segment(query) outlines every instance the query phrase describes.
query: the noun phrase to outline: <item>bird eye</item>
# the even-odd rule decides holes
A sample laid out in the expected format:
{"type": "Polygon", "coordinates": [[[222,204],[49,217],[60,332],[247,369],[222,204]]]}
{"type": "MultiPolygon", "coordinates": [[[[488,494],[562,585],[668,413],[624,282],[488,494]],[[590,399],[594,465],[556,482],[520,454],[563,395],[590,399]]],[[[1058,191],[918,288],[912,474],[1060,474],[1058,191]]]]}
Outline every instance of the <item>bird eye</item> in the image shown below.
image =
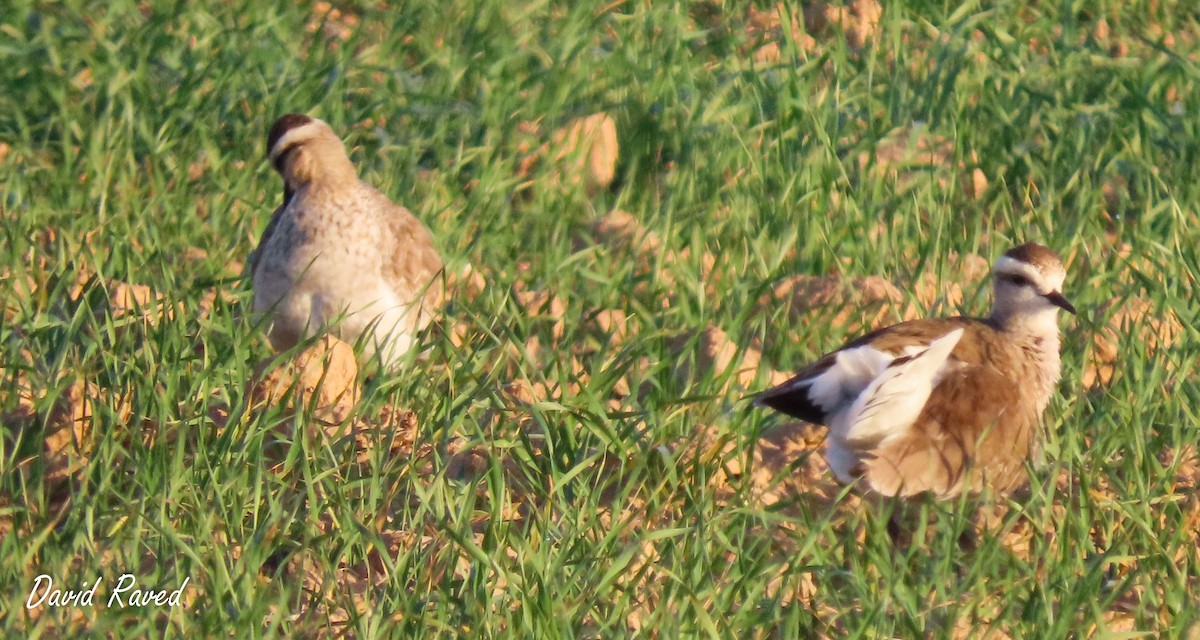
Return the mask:
{"type": "Polygon", "coordinates": [[[282,173],[288,156],[294,152],[298,148],[298,144],[292,144],[279,152],[272,161],[273,165],[278,172],[282,173]]]}
{"type": "Polygon", "coordinates": [[[1006,280],[1014,285],[1019,286],[1025,286],[1030,284],[1029,280],[1024,276],[1017,274],[1009,274],[1005,276],[1006,280]]]}

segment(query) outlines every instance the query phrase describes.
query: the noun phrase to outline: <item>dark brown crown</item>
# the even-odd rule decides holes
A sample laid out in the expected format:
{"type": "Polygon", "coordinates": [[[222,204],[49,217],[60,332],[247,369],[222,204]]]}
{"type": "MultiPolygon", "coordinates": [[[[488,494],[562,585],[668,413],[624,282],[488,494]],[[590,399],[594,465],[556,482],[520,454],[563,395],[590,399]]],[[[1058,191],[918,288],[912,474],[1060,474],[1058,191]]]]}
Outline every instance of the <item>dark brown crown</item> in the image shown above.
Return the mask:
{"type": "Polygon", "coordinates": [[[303,114],[289,113],[279,118],[271,128],[267,139],[266,148],[266,155],[269,157],[277,142],[289,131],[298,127],[306,125],[314,121],[312,118],[303,114]]]}
{"type": "Polygon", "coordinates": [[[1063,265],[1059,256],[1052,250],[1040,244],[1030,242],[1012,248],[1003,255],[1007,257],[1033,266],[1043,273],[1063,269],[1063,265]]]}

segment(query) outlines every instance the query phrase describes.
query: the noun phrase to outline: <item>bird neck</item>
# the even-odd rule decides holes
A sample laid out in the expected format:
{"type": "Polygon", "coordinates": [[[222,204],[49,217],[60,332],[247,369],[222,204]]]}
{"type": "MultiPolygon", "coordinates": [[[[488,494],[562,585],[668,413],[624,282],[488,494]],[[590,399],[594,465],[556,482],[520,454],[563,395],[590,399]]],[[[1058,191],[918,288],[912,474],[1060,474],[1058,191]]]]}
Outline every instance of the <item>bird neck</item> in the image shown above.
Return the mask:
{"type": "Polygon", "coordinates": [[[1023,310],[1008,313],[1002,312],[998,309],[993,310],[991,320],[995,325],[1012,334],[1039,338],[1053,343],[1056,348],[1059,343],[1058,308],[1047,306],[1033,311],[1023,310]]]}
{"type": "Polygon", "coordinates": [[[1057,320],[1057,308],[1048,308],[1030,312],[1021,312],[1005,315],[993,314],[992,322],[1010,336],[1013,343],[1027,355],[1030,369],[1025,373],[1037,381],[1032,399],[1040,412],[1046,406],[1061,375],[1060,336],[1057,320]]]}
{"type": "Polygon", "coordinates": [[[341,185],[357,184],[357,173],[340,142],[336,144],[314,144],[299,151],[294,160],[290,162],[284,179],[290,187],[296,191],[315,185],[325,188],[337,188],[341,185]]]}

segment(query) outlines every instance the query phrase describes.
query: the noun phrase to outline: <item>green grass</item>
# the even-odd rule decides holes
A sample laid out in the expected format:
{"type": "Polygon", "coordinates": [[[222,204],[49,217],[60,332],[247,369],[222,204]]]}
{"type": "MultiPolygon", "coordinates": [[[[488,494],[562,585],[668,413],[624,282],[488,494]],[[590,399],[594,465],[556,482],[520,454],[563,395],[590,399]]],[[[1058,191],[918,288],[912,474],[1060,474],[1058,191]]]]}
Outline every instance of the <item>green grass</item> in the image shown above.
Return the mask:
{"type": "MultiPolygon", "coordinates": [[[[1200,510],[1180,452],[1199,441],[1195,292],[1200,256],[1200,17],[1187,2],[937,2],[889,3],[869,47],[855,52],[834,30],[810,50],[786,36],[779,62],[754,62],[747,7],[736,3],[404,2],[339,4],[356,22],[340,34],[302,4],[9,1],[0,21],[0,414],[7,416],[0,460],[0,629],[9,637],[77,635],[455,637],[951,637],[956,633],[1051,637],[1103,635],[1111,610],[1154,637],[1185,637],[1200,621],[1200,510]],[[829,322],[800,327],[758,301],[776,279],[797,274],[882,275],[903,286],[926,273],[957,280],[951,251],[992,256],[1026,239],[1075,255],[1066,288],[1082,314],[1065,320],[1064,380],[1049,412],[1048,464],[971,554],[957,548],[970,503],[938,505],[944,523],[921,544],[894,550],[879,518],[845,498],[832,508],[811,506],[799,494],[773,506],[754,498],[748,478],[721,481],[722,462],[745,458],[759,432],[782,419],[747,408],[727,371],[695,368],[685,387],[671,343],[678,335],[718,326],[739,348],[762,347],[764,366],[784,371],[838,345],[846,332],[829,322]],[[389,404],[415,411],[422,457],[388,455],[386,442],[360,462],[342,441],[295,438],[281,466],[269,453],[281,414],[247,411],[246,380],[270,351],[248,310],[249,290],[229,262],[245,260],[282,192],[263,156],[263,138],[274,118],[291,110],[317,114],[344,136],[363,177],[412,209],[432,230],[451,265],[470,264],[489,281],[482,295],[454,299],[444,324],[469,328],[465,346],[431,331],[427,361],[365,386],[362,416],[389,404]],[[526,194],[516,195],[525,121],[540,121],[544,132],[599,110],[616,119],[622,148],[613,190],[551,189],[543,166],[526,194]],[[1112,384],[1089,392],[1081,382],[1090,337],[1130,295],[1177,315],[1185,329],[1173,348],[1158,351],[1127,335],[1112,384]],[[124,571],[155,589],[190,581],[185,608],[25,609],[25,599],[38,573],[69,587],[104,576],[100,599],[124,571]],[[96,388],[88,465],[64,486],[49,476],[40,432],[57,400],[76,379],[96,388]],[[889,131],[915,126],[953,143],[945,161],[910,168],[899,182],[875,160],[889,131]],[[145,323],[111,313],[105,282],[145,284],[183,308],[171,322],[145,323]],[[647,265],[592,235],[593,221],[616,208],[630,213],[663,242],[647,265]],[[530,316],[511,295],[515,285],[555,293],[567,307],[558,341],[551,318],[530,316]],[[502,389],[516,379],[558,390],[529,409],[514,408],[502,389]],[[625,312],[627,338],[612,340],[589,316],[606,308],[625,312]],[[730,443],[723,460],[685,446],[705,432],[730,443]],[[490,451],[474,474],[453,465],[463,445],[490,451]],[[534,359],[512,356],[534,336],[544,347],[534,359]],[[35,419],[17,420],[22,395],[32,395],[35,419]],[[228,296],[202,315],[198,303],[215,290],[228,296]],[[982,194],[968,188],[973,168],[988,178],[982,194]],[[1112,33],[1091,38],[1102,15],[1112,33]],[[1029,552],[1009,548],[1016,530],[1029,552]]],[[[988,289],[967,281],[962,312],[983,313],[988,289]]]]}

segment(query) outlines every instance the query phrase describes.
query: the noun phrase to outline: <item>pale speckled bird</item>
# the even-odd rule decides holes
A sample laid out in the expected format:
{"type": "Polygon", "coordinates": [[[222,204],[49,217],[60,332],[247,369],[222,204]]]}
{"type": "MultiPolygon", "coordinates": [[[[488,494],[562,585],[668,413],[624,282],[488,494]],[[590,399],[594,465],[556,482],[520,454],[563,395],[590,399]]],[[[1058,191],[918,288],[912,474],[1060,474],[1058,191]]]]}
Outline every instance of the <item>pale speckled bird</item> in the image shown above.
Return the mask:
{"type": "Polygon", "coordinates": [[[413,345],[415,334],[427,325],[441,304],[443,263],[428,229],[405,208],[392,202],[387,196],[359,179],[341,140],[326,122],[301,114],[288,114],[276,120],[267,137],[267,155],[284,180],[285,201],[274,213],[249,264],[254,293],[253,311],[271,315],[269,337],[274,349],[288,349],[304,337],[328,330],[349,343],[363,337],[364,356],[371,358],[377,353],[386,367],[393,368],[413,345]]]}
{"type": "Polygon", "coordinates": [[[925,493],[944,499],[987,486],[1002,492],[1014,489],[1024,481],[1024,464],[1037,448],[1040,422],[1060,376],[1060,344],[1057,311],[1076,312],[1061,292],[1066,270],[1054,251],[1032,242],[1010,249],[993,265],[994,299],[991,316],[985,319],[959,317],[910,321],[874,331],[817,360],[786,383],[758,395],[755,403],[810,422],[828,426],[825,455],[835,476],[844,483],[860,482],[869,490],[885,496],[912,496],[925,493]]]}

